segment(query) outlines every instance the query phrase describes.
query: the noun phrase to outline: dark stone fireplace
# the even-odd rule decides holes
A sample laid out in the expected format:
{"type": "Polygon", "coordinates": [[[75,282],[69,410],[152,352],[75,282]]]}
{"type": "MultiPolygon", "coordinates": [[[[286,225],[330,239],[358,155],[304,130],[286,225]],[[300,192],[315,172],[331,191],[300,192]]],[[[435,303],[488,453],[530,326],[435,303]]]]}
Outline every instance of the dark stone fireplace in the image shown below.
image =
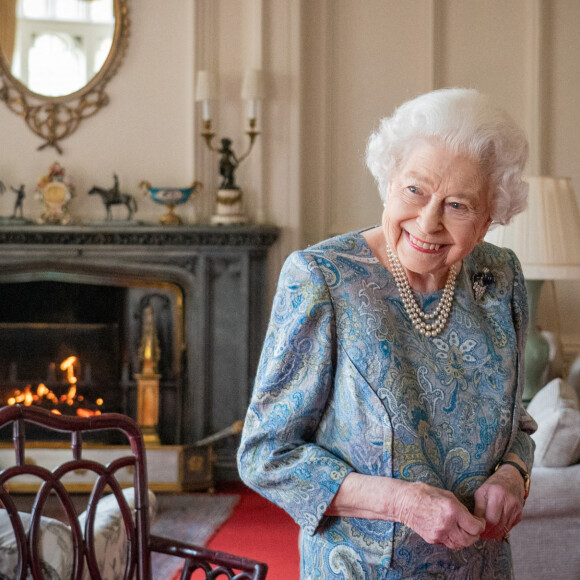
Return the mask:
{"type": "MultiPolygon", "coordinates": [[[[0,229],[0,404],[4,404],[12,391],[42,383],[56,393],[63,393],[69,386],[58,364],[69,356],[77,356],[78,391],[88,405],[102,398],[101,410],[126,413],[136,419],[136,373],[141,372],[139,355],[145,307],[152,306],[161,355],[157,372],[161,375],[159,436],[163,444],[193,443],[244,418],[265,327],[265,283],[266,252],[277,236],[276,228],[251,226],[219,227],[189,226],[174,228],[144,227],[28,226],[0,229]]],[[[223,479],[235,478],[235,440],[226,440],[217,446],[216,477],[223,479]]]]}

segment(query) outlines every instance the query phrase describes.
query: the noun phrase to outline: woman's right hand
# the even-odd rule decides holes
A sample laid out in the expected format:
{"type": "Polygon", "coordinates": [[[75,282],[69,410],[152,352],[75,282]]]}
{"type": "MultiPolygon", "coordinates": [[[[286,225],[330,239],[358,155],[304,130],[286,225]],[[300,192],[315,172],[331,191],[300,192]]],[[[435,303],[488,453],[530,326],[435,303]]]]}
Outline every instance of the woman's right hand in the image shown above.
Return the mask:
{"type": "Polygon", "coordinates": [[[484,518],[474,516],[467,509],[452,493],[420,482],[409,482],[394,478],[364,475],[351,472],[343,481],[327,510],[326,515],[397,521],[406,525],[422,537],[427,543],[438,544],[457,550],[471,545],[479,539],[485,528],[486,522],[484,518]]]}
{"type": "Polygon", "coordinates": [[[443,545],[451,549],[456,550],[469,546],[476,542],[485,529],[486,524],[485,519],[472,515],[462,503],[451,492],[418,482],[409,483],[401,490],[398,509],[400,515],[398,520],[409,527],[429,543],[443,545]]]}

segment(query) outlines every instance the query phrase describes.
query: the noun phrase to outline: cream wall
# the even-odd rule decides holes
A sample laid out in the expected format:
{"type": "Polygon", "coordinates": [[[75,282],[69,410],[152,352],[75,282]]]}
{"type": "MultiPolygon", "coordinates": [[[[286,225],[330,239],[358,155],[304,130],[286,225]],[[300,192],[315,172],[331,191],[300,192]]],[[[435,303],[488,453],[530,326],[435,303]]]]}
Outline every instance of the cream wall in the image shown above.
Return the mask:
{"type": "MultiPolygon", "coordinates": [[[[580,197],[580,133],[574,129],[580,121],[580,68],[580,38],[575,33],[580,17],[580,2],[574,0],[240,0],[130,0],[132,27],[129,49],[119,73],[108,86],[111,104],[64,143],[62,162],[77,183],[79,192],[72,211],[84,219],[99,219],[103,212],[98,200],[89,199],[85,192],[92,184],[107,185],[117,171],[123,189],[135,194],[138,182],[145,178],[158,185],[186,185],[196,178],[206,185],[200,199],[178,210],[188,221],[207,220],[212,211],[213,193],[218,182],[216,157],[205,149],[198,135],[201,121],[193,99],[194,70],[211,69],[218,73],[220,94],[214,119],[217,137],[232,137],[237,153],[245,148],[244,106],[239,97],[243,70],[255,66],[265,71],[267,100],[263,103],[257,147],[236,173],[250,214],[257,221],[272,222],[282,227],[282,235],[271,255],[273,282],[283,259],[292,250],[336,233],[377,223],[381,208],[375,186],[364,165],[364,143],[381,118],[404,100],[424,91],[451,85],[472,86],[490,94],[522,124],[530,136],[531,152],[529,172],[571,176],[580,197]]],[[[51,151],[36,152],[39,141],[15,115],[0,107],[0,180],[28,186],[25,212],[32,217],[41,212],[31,193],[37,179],[58,156],[51,151]]],[[[562,331],[568,350],[580,349],[580,283],[562,282],[544,292],[540,319],[545,328],[562,331]]],[[[140,199],[139,219],[155,221],[161,210],[149,200],[140,199]]],[[[11,213],[12,196],[0,196],[0,213],[11,213]]]]}

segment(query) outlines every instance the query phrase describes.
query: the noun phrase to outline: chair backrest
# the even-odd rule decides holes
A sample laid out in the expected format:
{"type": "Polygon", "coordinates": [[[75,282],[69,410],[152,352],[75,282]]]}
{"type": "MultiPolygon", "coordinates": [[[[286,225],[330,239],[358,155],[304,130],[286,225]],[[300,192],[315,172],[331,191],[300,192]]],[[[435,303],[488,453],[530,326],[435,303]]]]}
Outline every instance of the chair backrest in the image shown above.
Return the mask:
{"type": "Polygon", "coordinates": [[[0,408],[0,430],[12,423],[15,463],[0,470],[0,507],[6,510],[16,541],[18,556],[17,570],[12,577],[24,580],[29,573],[35,578],[43,578],[43,565],[39,552],[40,539],[43,532],[41,519],[49,496],[57,496],[72,537],[72,580],[82,579],[85,564],[92,579],[101,579],[94,542],[95,521],[97,505],[105,493],[113,492],[119,507],[128,545],[123,578],[149,579],[151,575],[148,541],[150,523],[145,448],[139,426],[126,415],[111,413],[85,418],[56,415],[38,407],[16,405],[0,408]],[[26,444],[26,428],[29,424],[48,432],[69,433],[71,442],[71,458],[52,470],[27,461],[26,444]],[[82,433],[110,430],[122,433],[129,444],[127,454],[104,464],[92,459],[83,459],[82,433]],[[89,497],[84,526],[82,531],[74,503],[62,479],[78,469],[94,473],[94,483],[89,497]],[[15,478],[32,475],[39,483],[30,518],[28,533],[11,491],[15,488],[15,478]],[[134,508],[130,508],[117,477],[120,471],[128,468],[133,472],[134,508]]]}

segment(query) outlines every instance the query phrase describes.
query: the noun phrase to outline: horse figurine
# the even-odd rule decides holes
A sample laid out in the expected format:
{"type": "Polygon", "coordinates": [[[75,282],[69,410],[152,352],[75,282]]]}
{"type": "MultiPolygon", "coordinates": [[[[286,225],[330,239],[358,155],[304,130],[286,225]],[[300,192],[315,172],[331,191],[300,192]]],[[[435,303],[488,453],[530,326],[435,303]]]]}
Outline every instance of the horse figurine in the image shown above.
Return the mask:
{"type": "Polygon", "coordinates": [[[106,220],[112,220],[111,205],[126,205],[128,212],[127,221],[131,221],[135,212],[137,211],[137,204],[135,198],[129,194],[120,193],[119,186],[118,176],[114,173],[114,185],[112,189],[107,189],[95,186],[90,189],[88,195],[99,194],[101,197],[106,209],[106,220]]]}

